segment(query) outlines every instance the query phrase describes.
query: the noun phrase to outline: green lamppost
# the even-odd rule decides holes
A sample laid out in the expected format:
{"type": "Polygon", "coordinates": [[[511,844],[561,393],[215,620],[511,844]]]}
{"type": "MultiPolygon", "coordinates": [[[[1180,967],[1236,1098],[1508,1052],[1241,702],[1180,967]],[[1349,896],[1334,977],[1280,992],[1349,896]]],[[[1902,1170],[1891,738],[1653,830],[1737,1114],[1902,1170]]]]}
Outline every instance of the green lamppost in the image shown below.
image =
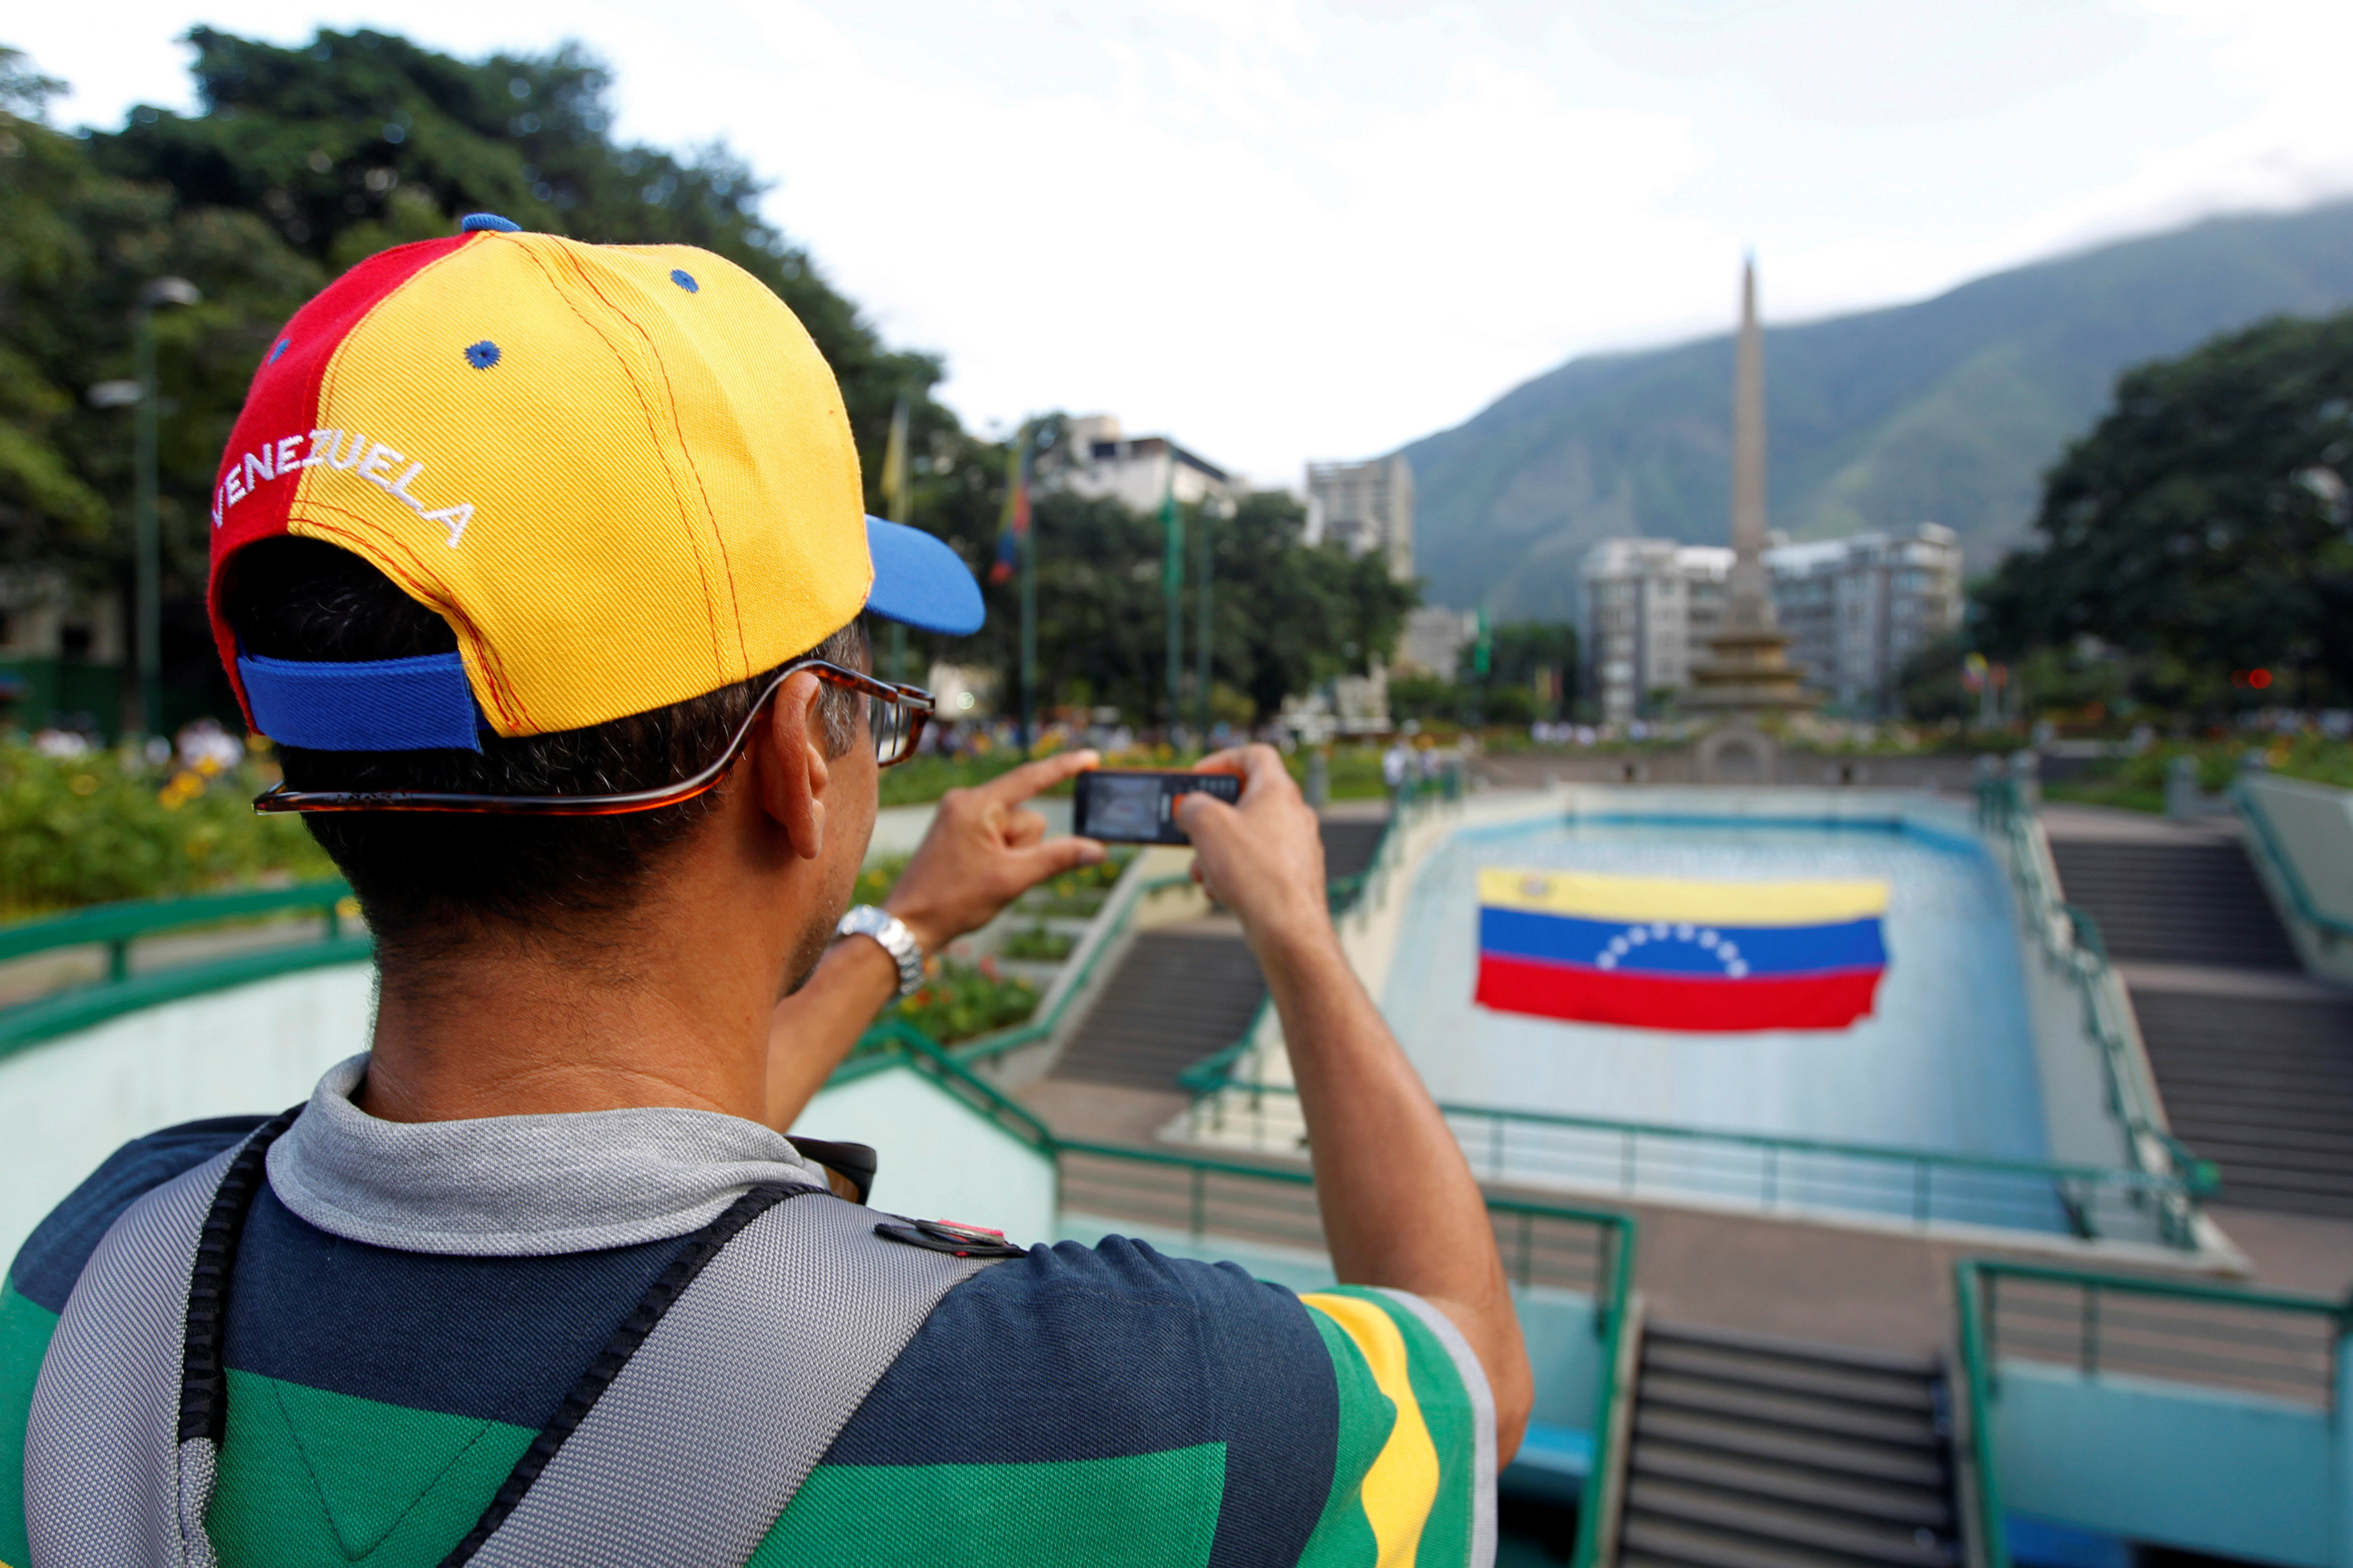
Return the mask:
{"type": "Polygon", "coordinates": [[[1163,584],[1166,605],[1167,701],[1167,741],[1175,746],[1182,720],[1182,632],[1181,602],[1184,575],[1183,522],[1175,487],[1176,459],[1175,443],[1167,442],[1166,470],[1161,514],[1164,535],[1163,584]]]}
{"type": "Polygon", "coordinates": [[[152,279],[138,290],[132,316],[136,380],[102,383],[90,390],[90,402],[100,407],[132,405],[135,408],[134,464],[134,659],[137,677],[139,710],[137,723],[125,727],[132,735],[159,733],[162,723],[159,485],[159,400],[153,316],[158,310],[198,303],[203,296],[195,285],[179,277],[152,279]]]}
{"type": "Polygon", "coordinates": [[[1211,706],[1213,635],[1214,521],[1219,506],[1214,498],[1206,499],[1198,510],[1199,545],[1199,580],[1196,594],[1197,615],[1196,650],[1197,721],[1201,747],[1208,749],[1213,714],[1211,706]]]}

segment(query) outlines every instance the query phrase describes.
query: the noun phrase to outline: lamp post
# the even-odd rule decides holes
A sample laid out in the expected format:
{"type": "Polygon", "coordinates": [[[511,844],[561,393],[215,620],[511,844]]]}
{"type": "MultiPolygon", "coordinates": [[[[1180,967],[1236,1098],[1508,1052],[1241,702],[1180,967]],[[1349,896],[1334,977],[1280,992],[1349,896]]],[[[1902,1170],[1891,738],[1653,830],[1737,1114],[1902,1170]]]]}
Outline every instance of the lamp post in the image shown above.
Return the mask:
{"type": "Polygon", "coordinates": [[[135,651],[140,708],[137,733],[158,734],[162,722],[159,488],[158,474],[159,417],[153,315],[158,309],[194,305],[203,298],[195,286],[183,278],[164,277],[150,280],[139,289],[133,320],[137,377],[134,528],[135,574],[135,651]]]}
{"type": "Polygon", "coordinates": [[[1197,589],[1196,665],[1196,688],[1197,722],[1202,748],[1208,749],[1213,714],[1211,703],[1213,620],[1214,522],[1219,510],[1215,498],[1206,498],[1198,512],[1199,542],[1199,582],[1197,589]]]}
{"type": "Polygon", "coordinates": [[[1183,523],[1175,485],[1176,458],[1174,441],[1166,442],[1164,497],[1161,510],[1164,542],[1163,584],[1166,614],[1167,702],[1166,710],[1166,738],[1172,748],[1177,742],[1182,722],[1182,632],[1181,600],[1184,574],[1183,523]]]}

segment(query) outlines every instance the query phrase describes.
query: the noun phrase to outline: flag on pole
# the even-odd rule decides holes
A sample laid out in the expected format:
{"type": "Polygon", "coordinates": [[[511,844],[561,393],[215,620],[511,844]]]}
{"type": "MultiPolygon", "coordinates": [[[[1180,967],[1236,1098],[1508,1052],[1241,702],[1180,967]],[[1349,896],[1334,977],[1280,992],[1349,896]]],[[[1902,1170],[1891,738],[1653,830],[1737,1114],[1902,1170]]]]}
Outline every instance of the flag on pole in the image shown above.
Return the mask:
{"type": "Polygon", "coordinates": [[[1889,891],[1883,880],[1736,882],[1490,868],[1480,872],[1478,1004],[1494,1010],[1618,1026],[1697,1032],[1847,1028],[1873,1011],[1876,987],[1887,963],[1881,925],[1889,891]]]}
{"type": "Polygon", "coordinates": [[[912,523],[909,487],[909,463],[908,404],[903,396],[895,403],[889,429],[880,484],[887,520],[903,524],[912,523]]]}
{"type": "Polygon", "coordinates": [[[1017,567],[1020,547],[1027,537],[1031,523],[1027,451],[1030,427],[1023,426],[1008,452],[1007,495],[1002,515],[995,561],[990,569],[988,580],[995,584],[1010,580],[1017,567]]]}

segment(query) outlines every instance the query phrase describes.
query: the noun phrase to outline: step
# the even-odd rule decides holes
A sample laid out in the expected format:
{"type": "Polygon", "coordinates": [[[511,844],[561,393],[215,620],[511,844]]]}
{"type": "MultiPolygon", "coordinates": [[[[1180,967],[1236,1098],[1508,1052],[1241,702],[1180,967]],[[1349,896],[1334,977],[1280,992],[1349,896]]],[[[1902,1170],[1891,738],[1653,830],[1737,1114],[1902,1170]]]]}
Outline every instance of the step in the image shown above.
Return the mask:
{"type": "Polygon", "coordinates": [[[1824,1469],[1728,1456],[1678,1443],[1642,1439],[1633,1445],[1629,1461],[1630,1474],[1675,1480],[1854,1515],[1911,1529],[1924,1527],[1941,1532],[1950,1531],[1954,1521],[1940,1482],[1935,1486],[1896,1486],[1824,1469]]]}
{"type": "Polygon", "coordinates": [[[1694,1568],[1853,1568],[1869,1563],[1893,1568],[1947,1568],[1958,1556],[1947,1543],[1932,1537],[1926,1545],[1907,1534],[1882,1540],[1870,1531],[1850,1531],[1830,1527],[1774,1528],[1783,1521],[1720,1500],[1714,1507],[1653,1492],[1642,1496],[1630,1484],[1620,1536],[1626,1551],[1694,1568]]]}
{"type": "Polygon", "coordinates": [[[1799,1394],[1887,1410],[1934,1415],[1933,1394],[1925,1381],[1915,1376],[1762,1355],[1754,1352],[1694,1343],[1680,1343],[1646,1335],[1641,1360],[1644,1376],[1655,1371],[1699,1377],[1721,1384],[1799,1394]]]}
{"type": "Polygon", "coordinates": [[[1704,1346],[1816,1363],[1825,1366],[1889,1373],[1927,1380],[1942,1376],[1942,1363],[1937,1358],[1903,1352],[1821,1343],[1706,1325],[1651,1321],[1644,1325],[1644,1342],[1704,1346]]]}
{"type": "Polygon", "coordinates": [[[1641,1379],[1638,1396],[1643,1404],[1800,1430],[1934,1451],[1941,1446],[1934,1426],[1926,1416],[1908,1418],[1859,1411],[1850,1406],[1789,1395],[1757,1394],[1706,1380],[1663,1374],[1641,1379]]]}
{"type": "Polygon", "coordinates": [[[1637,1478],[1628,1481],[1625,1505],[1630,1512],[1746,1535],[1780,1545],[1909,1568],[1946,1568],[1957,1559],[1953,1543],[1926,1526],[1876,1522],[1755,1498],[1686,1482],[1637,1478]]]}
{"type": "Polygon", "coordinates": [[[1664,1441],[1714,1453],[1832,1471],[1854,1477],[1915,1487],[1941,1488],[1947,1483],[1946,1465],[1940,1448],[1908,1446],[1893,1448],[1874,1440],[1855,1440],[1780,1427],[1764,1427],[1701,1412],[1638,1405],[1632,1426],[1638,1439],[1664,1441]]]}

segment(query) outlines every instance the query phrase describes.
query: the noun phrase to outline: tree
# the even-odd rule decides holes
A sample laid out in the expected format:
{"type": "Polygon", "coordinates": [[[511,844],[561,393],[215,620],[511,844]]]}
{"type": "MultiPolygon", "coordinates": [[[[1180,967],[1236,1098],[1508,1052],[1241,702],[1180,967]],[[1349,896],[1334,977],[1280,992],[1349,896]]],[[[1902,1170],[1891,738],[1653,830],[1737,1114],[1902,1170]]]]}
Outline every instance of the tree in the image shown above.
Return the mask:
{"type": "Polygon", "coordinates": [[[2280,318],[2211,342],[2180,359],[2137,367],[2118,379],[2115,408],[2050,473],[2036,524],[2038,545],[2008,557],[1983,595],[1988,650],[2015,658],[2032,648],[2066,647],[2086,634],[2129,653],[2200,673],[2191,685],[2216,691],[2233,669],[2284,667],[2300,671],[2305,700],[2353,691],[2353,572],[2347,471],[2353,463],[2353,311],[2318,321],[2280,318]]]}
{"type": "Polygon", "coordinates": [[[969,526],[966,489],[1002,492],[952,414],[928,396],[944,372],[936,357],[890,350],[861,315],[757,209],[765,186],[723,145],[680,155],[609,138],[606,69],[576,47],[468,63],[377,31],[319,32],[309,45],[284,48],[204,27],[189,33],[201,110],[191,116],[142,105],[114,132],[71,137],[47,124],[44,106],[58,88],[10,53],[0,58],[0,560],[62,567],[97,587],[127,571],[131,446],[128,416],[87,405],[89,386],[131,374],[130,311],[140,284],[161,274],[186,276],[204,291],[202,305],[158,316],[167,669],[182,680],[217,680],[202,613],[207,489],[253,370],[283,320],[337,272],[389,244],[449,234],[466,211],[497,211],[531,228],[598,241],[695,243],[733,260],[776,291],[803,321],[839,376],[875,505],[881,448],[893,405],[906,398],[918,455],[918,522],[927,503],[969,526]]]}
{"type": "Polygon", "coordinates": [[[1464,710],[1491,723],[1522,724],[1565,716],[1577,686],[1578,647],[1575,626],[1567,623],[1531,621],[1499,624],[1490,629],[1487,668],[1482,676],[1476,668],[1474,645],[1466,645],[1458,656],[1457,681],[1464,695],[1464,710]],[[1538,687],[1541,680],[1548,690],[1540,697],[1538,687]]]}
{"type": "MultiPolygon", "coordinates": [[[[1246,697],[1258,722],[1271,718],[1286,696],[1303,693],[1341,674],[1361,673],[1396,644],[1417,591],[1391,580],[1380,557],[1352,556],[1337,544],[1304,544],[1304,508],[1286,492],[1266,491],[1243,497],[1233,515],[1209,523],[1214,549],[1212,682],[1246,697]]],[[[1111,704],[1148,723],[1168,722],[1162,525],[1158,518],[1111,499],[1057,489],[1038,496],[1033,510],[1039,625],[1039,703],[1111,704]]],[[[988,626],[955,656],[984,660],[999,669],[1007,694],[1018,689],[1018,583],[987,584],[988,626]]],[[[1191,674],[1199,583],[1190,579],[1181,598],[1187,675],[1191,674]]],[[[976,563],[990,558],[994,528],[985,536],[958,528],[950,542],[976,563]]],[[[993,462],[961,460],[956,468],[990,469],[1001,478],[993,494],[1001,501],[1005,449],[996,448],[993,462]]],[[[990,492],[976,484],[960,510],[969,518],[990,492]]],[[[1188,539],[1205,524],[1198,505],[1183,509],[1188,539]]]]}

